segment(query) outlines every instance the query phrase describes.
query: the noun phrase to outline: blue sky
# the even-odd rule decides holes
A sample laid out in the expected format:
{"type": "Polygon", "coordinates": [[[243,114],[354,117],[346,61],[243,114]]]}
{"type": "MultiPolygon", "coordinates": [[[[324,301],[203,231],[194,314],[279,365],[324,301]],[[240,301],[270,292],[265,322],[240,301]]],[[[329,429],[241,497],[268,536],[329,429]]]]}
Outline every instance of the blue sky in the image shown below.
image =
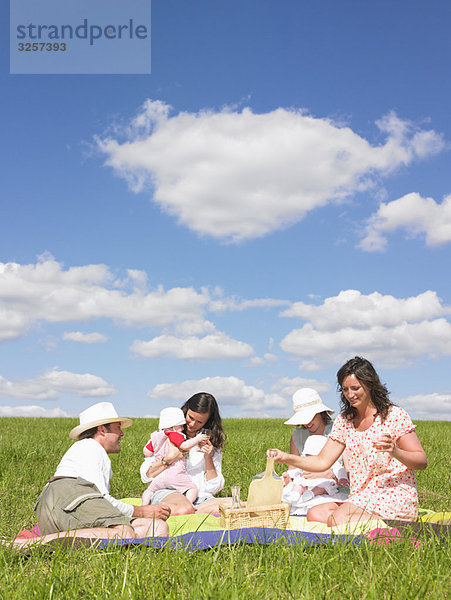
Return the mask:
{"type": "Polygon", "coordinates": [[[0,416],[73,416],[98,400],[112,400],[120,413],[135,416],[155,415],[166,405],[179,405],[191,394],[201,390],[215,393],[225,417],[290,417],[292,392],[303,386],[315,387],[329,406],[339,408],[334,375],[344,361],[359,354],[372,360],[394,399],[415,418],[446,419],[450,413],[451,300],[450,261],[451,235],[449,33],[451,5],[442,1],[283,1],[153,0],[152,5],[152,73],[148,75],[9,75],[8,7],[2,4],[1,122],[0,353],[0,416]]]}

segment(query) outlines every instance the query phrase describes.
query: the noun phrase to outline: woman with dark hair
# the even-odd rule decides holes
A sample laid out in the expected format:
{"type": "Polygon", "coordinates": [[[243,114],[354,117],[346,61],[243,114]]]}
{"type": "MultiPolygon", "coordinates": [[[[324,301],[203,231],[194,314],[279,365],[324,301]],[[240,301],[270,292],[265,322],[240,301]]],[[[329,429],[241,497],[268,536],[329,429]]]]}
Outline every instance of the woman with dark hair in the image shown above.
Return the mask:
{"type": "Polygon", "coordinates": [[[357,410],[349,400],[343,391],[343,383],[346,377],[350,377],[354,376],[358,381],[366,386],[370,394],[371,401],[382,421],[385,421],[392,404],[388,397],[389,393],[386,387],[381,382],[379,377],[372,364],[367,360],[360,357],[355,357],[344,364],[337,373],[338,391],[341,392],[340,399],[342,411],[341,413],[348,421],[354,419],[357,415],[357,410]]]}
{"type": "Polygon", "coordinates": [[[338,388],[341,394],[342,411],[335,421],[327,443],[318,456],[300,457],[273,449],[268,450],[268,456],[272,456],[278,462],[313,472],[323,471],[331,466],[346,449],[350,478],[350,494],[348,500],[342,503],[333,502],[313,507],[306,514],[309,520],[324,522],[330,526],[350,521],[366,520],[373,518],[411,520],[416,518],[418,510],[418,500],[414,470],[426,469],[427,463],[426,455],[415,432],[415,427],[407,413],[389,400],[387,388],[382,384],[372,364],[364,358],[355,357],[340,368],[337,374],[338,388]]]}
{"type": "MultiPolygon", "coordinates": [[[[209,440],[192,448],[186,460],[186,469],[199,491],[198,497],[194,504],[198,512],[209,512],[219,502],[212,496],[224,488],[224,478],[222,474],[222,450],[226,437],[224,432],[217,402],[213,395],[202,392],[195,394],[186,401],[181,408],[185,416],[186,424],[184,431],[187,439],[192,439],[202,430],[208,430],[209,440]]],[[[193,506],[183,494],[169,489],[157,491],[152,498],[152,504],[167,504],[171,509],[171,513],[176,515],[194,513],[193,506]]],[[[148,483],[171,464],[182,456],[181,452],[173,446],[161,460],[156,460],[152,457],[145,459],[141,466],[140,472],[143,483],[148,483]]]]}
{"type": "Polygon", "coordinates": [[[187,400],[181,408],[185,415],[186,422],[186,430],[187,437],[194,437],[187,435],[191,432],[197,434],[200,428],[204,428],[210,430],[210,446],[220,449],[224,444],[226,436],[223,430],[222,423],[217,402],[213,395],[203,392],[194,395],[187,400]],[[208,415],[208,419],[198,428],[199,418],[196,419],[194,412],[202,416],[200,420],[204,420],[205,415],[208,415]]]}

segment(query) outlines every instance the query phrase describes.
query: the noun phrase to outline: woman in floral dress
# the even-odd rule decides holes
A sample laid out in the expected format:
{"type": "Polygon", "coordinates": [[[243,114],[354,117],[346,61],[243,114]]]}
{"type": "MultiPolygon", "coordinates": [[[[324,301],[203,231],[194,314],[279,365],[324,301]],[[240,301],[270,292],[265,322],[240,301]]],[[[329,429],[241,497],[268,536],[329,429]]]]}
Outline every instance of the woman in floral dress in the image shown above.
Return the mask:
{"type": "Polygon", "coordinates": [[[313,472],[324,471],[332,465],[346,448],[349,466],[350,492],[348,500],[342,503],[331,502],[312,507],[306,515],[309,520],[324,522],[330,526],[350,521],[365,520],[372,518],[414,520],[418,510],[418,500],[414,470],[426,469],[427,463],[426,455],[415,432],[415,426],[406,412],[390,402],[387,389],[381,382],[372,364],[364,358],[355,357],[340,368],[337,377],[341,398],[341,413],[335,421],[327,442],[319,456],[300,457],[273,449],[268,450],[268,456],[274,457],[275,461],[313,472]]]}

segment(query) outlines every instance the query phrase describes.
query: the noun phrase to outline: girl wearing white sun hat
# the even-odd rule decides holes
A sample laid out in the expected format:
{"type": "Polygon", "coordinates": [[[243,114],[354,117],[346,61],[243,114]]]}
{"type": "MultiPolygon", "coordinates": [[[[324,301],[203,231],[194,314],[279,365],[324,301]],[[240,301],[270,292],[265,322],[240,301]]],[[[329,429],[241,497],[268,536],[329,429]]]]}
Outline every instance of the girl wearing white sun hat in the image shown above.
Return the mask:
{"type": "Polygon", "coordinates": [[[284,423],[296,427],[291,437],[290,446],[290,453],[295,454],[300,456],[303,452],[306,441],[310,435],[322,435],[327,436],[331,433],[333,423],[330,416],[334,411],[325,405],[317,391],[311,388],[301,388],[294,393],[292,400],[294,415],[284,423]]]}

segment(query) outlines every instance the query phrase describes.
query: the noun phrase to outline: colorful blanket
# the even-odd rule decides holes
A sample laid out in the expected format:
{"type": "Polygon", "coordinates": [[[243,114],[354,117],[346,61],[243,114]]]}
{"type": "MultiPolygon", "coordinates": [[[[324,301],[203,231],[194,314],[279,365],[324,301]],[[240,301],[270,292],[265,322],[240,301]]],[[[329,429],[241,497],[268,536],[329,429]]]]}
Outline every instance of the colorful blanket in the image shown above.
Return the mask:
{"type": "Polygon", "coordinates": [[[197,513],[192,515],[172,516],[168,519],[169,533],[168,539],[163,537],[113,541],[109,540],[102,540],[101,547],[106,547],[112,544],[117,545],[143,545],[151,547],[180,549],[188,551],[205,550],[219,545],[248,544],[256,544],[311,545],[315,544],[360,543],[364,540],[363,535],[376,527],[385,527],[385,523],[379,520],[357,523],[344,524],[331,529],[323,523],[308,522],[305,517],[297,517],[291,516],[286,530],[259,527],[225,530],[221,528],[219,516],[202,514],[197,513]]]}
{"type": "MultiPolygon", "coordinates": [[[[116,540],[103,539],[94,545],[98,548],[105,548],[112,545],[143,545],[148,547],[181,549],[189,551],[208,549],[219,545],[246,544],[265,544],[302,545],[348,543],[357,544],[368,541],[372,543],[383,544],[409,539],[414,547],[420,547],[430,535],[449,535],[450,526],[449,519],[450,513],[434,513],[430,511],[423,511],[416,523],[390,522],[375,519],[369,521],[344,524],[330,528],[326,524],[307,521],[306,516],[290,516],[286,530],[259,527],[230,530],[221,529],[219,516],[195,513],[191,515],[172,516],[168,519],[169,537],[116,540]]],[[[39,537],[39,532],[35,526],[32,530],[24,530],[17,536],[23,538],[39,537]]]]}

